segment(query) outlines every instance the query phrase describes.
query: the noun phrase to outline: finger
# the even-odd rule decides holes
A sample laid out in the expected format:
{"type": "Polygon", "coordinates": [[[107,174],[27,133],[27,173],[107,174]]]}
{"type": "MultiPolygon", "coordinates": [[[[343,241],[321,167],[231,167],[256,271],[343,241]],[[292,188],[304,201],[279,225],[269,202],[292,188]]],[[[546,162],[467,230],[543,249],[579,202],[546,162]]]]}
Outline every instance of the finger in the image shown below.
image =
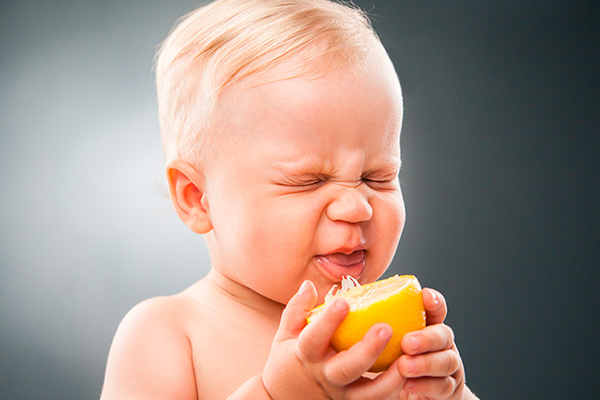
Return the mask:
{"type": "Polygon", "coordinates": [[[399,365],[400,373],[407,378],[424,377],[443,377],[455,374],[461,367],[461,359],[457,352],[453,350],[446,350],[444,351],[436,352],[415,356],[403,355],[399,360],[399,365]]]}
{"type": "Polygon", "coordinates": [[[275,338],[278,340],[285,340],[297,337],[306,325],[306,318],[313,307],[314,307],[317,300],[317,292],[313,282],[306,280],[301,286],[297,293],[291,298],[282,314],[279,328],[275,338]]]}
{"type": "Polygon", "coordinates": [[[319,361],[330,348],[329,344],[334,333],[349,311],[349,305],[346,300],[339,298],[334,301],[321,312],[317,318],[302,330],[298,339],[297,348],[297,354],[300,359],[304,361],[313,362],[319,361]]]}
{"type": "Polygon", "coordinates": [[[422,289],[422,295],[423,303],[425,308],[427,319],[427,325],[431,325],[441,323],[445,320],[447,313],[447,305],[445,299],[441,293],[433,289],[429,288],[422,289]]]}
{"type": "Polygon", "coordinates": [[[341,387],[349,384],[355,381],[363,375],[375,362],[385,347],[393,332],[390,326],[386,324],[376,324],[366,333],[363,339],[346,351],[340,352],[325,365],[324,371],[324,375],[328,382],[335,386],[341,387]]]}
{"type": "Polygon", "coordinates": [[[407,379],[405,384],[403,390],[410,393],[429,398],[442,399],[448,398],[456,391],[457,385],[457,381],[450,377],[437,378],[427,377],[422,377],[424,378],[407,379]]]}
{"type": "Polygon", "coordinates": [[[398,359],[390,367],[390,368],[373,379],[362,378],[348,387],[346,393],[348,398],[365,399],[390,399],[392,398],[397,399],[400,392],[406,380],[400,373],[397,365],[398,359]]]}
{"type": "Polygon", "coordinates": [[[449,349],[454,346],[454,332],[450,327],[444,324],[438,324],[434,325],[428,326],[421,330],[407,333],[403,338],[401,344],[401,348],[405,354],[413,355],[449,349]]]}

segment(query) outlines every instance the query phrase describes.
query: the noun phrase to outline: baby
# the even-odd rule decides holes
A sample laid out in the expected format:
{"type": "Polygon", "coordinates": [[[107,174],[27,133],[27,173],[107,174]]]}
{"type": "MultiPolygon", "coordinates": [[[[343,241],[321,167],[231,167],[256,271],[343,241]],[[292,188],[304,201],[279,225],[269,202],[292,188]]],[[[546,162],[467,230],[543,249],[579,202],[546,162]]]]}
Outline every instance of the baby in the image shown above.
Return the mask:
{"type": "Polygon", "coordinates": [[[348,303],[341,299],[332,303],[315,322],[305,325],[309,310],[323,301],[330,288],[348,274],[364,284],[380,278],[392,260],[406,219],[398,175],[401,163],[399,140],[402,118],[402,96],[394,67],[362,11],[326,0],[219,0],[196,10],[182,19],[160,48],[156,69],[160,119],[170,196],[178,216],[194,232],[205,236],[212,261],[208,275],[177,295],[146,300],[132,309],[120,324],[109,354],[102,399],[475,399],[465,384],[463,365],[450,328],[443,324],[447,307],[441,294],[431,289],[422,290],[428,327],[406,335],[401,345],[405,353],[380,375],[366,374],[392,334],[389,325],[375,324],[360,342],[348,351],[336,353],[328,343],[349,309],[348,303]]]}

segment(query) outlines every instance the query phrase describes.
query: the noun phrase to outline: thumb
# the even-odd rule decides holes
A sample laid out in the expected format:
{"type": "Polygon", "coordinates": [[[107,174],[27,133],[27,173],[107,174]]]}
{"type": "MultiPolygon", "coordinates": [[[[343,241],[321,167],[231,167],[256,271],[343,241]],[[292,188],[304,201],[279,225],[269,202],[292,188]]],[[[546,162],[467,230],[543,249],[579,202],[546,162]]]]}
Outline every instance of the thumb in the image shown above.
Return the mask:
{"type": "Polygon", "coordinates": [[[275,340],[285,340],[297,337],[306,325],[306,318],[313,307],[314,307],[317,300],[317,293],[316,288],[313,282],[306,280],[301,286],[297,293],[291,298],[283,312],[278,330],[276,336],[275,340]]]}

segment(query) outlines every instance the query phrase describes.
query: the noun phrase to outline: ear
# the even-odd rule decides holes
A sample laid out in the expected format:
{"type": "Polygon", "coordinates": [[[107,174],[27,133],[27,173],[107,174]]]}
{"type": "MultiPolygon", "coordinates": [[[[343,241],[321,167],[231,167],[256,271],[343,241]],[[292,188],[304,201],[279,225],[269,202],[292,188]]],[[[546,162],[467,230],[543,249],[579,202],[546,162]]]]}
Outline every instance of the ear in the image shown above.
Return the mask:
{"type": "Polygon", "coordinates": [[[193,231],[197,233],[202,234],[209,232],[212,228],[209,214],[207,198],[205,194],[205,184],[203,174],[188,163],[180,159],[174,159],[168,163],[166,167],[167,179],[169,184],[170,196],[175,209],[181,220],[193,231]]]}

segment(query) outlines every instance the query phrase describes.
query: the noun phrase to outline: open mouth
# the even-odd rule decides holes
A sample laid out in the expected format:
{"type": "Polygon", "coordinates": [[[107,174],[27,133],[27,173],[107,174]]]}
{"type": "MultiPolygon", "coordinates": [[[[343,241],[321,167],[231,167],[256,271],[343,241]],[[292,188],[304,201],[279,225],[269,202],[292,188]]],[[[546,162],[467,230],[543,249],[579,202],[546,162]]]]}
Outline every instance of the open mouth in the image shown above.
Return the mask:
{"type": "Polygon", "coordinates": [[[317,263],[330,279],[334,281],[340,281],[343,276],[349,275],[355,278],[359,278],[364,269],[366,260],[366,254],[365,250],[358,250],[347,254],[339,252],[316,256],[317,263]]]}

